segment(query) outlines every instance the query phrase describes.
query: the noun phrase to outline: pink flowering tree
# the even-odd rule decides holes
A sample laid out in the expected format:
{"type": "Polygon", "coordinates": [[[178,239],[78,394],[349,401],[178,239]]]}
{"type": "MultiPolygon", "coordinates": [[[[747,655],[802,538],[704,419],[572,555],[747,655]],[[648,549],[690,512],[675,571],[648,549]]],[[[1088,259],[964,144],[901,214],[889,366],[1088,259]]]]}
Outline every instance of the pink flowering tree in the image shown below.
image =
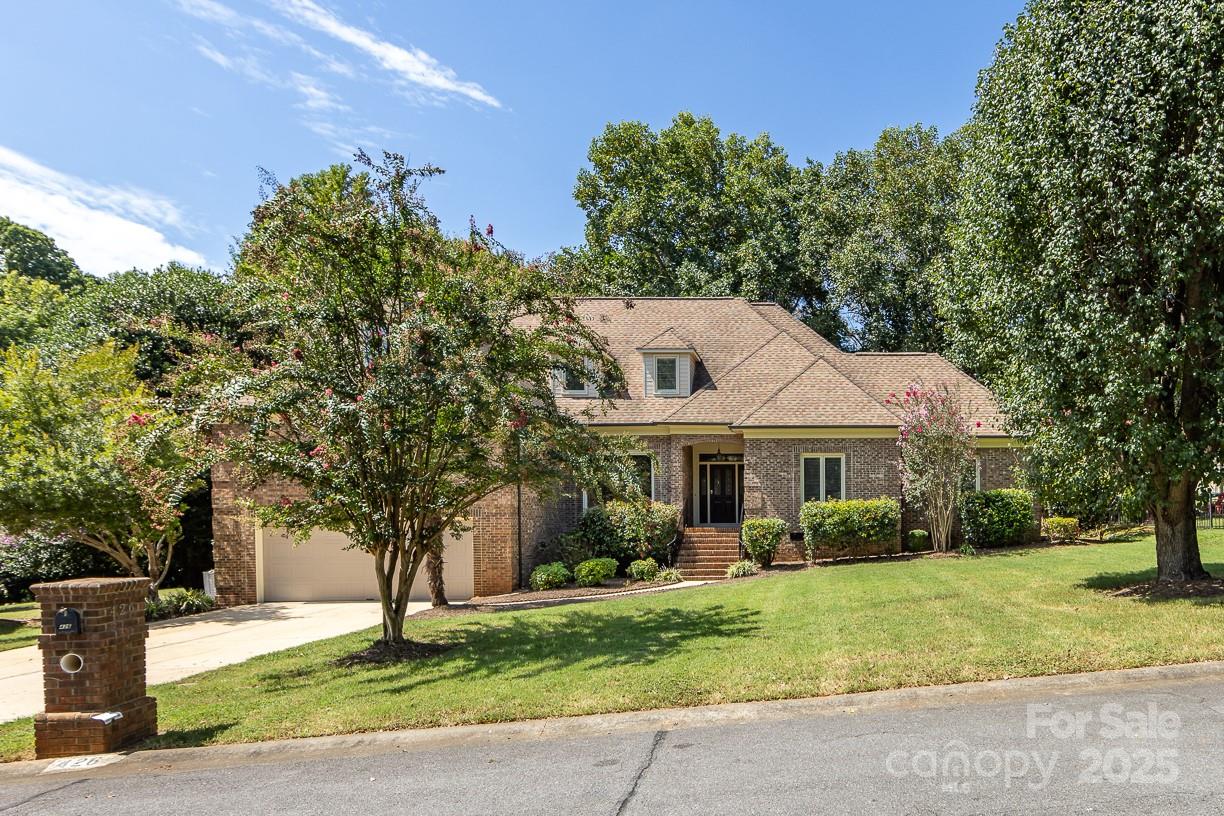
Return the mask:
{"type": "Polygon", "coordinates": [[[243,333],[252,339],[237,350],[218,340],[209,370],[223,369],[227,354],[232,366],[197,414],[202,425],[237,428],[223,451],[250,481],[273,480],[297,485],[290,498],[253,508],[261,523],[285,529],[301,540],[318,528],[343,533],[354,547],[369,554],[382,605],[382,639],[388,647],[405,648],[404,624],[410,588],[422,567],[439,579],[441,556],[478,501],[513,484],[546,493],[567,480],[589,485],[610,477],[631,484],[633,469],[616,442],[593,432],[555,399],[555,379],[564,372],[593,382],[602,394],[618,394],[624,381],[597,328],[580,320],[567,281],[544,267],[526,263],[494,241],[492,227],[472,227],[466,237],[445,236],[417,193],[419,180],[438,171],[408,169],[401,157],[389,154],[380,165],[359,154],[360,169],[342,165],[276,185],[255,212],[238,258],[234,284],[247,313],[243,333]]]}
{"type": "Polygon", "coordinates": [[[10,534],[35,534],[78,541],[111,557],[129,576],[148,577],[153,599],[170,566],[187,496],[201,485],[202,451],[181,416],[156,399],[135,377],[136,349],[118,350],[108,344],[52,360],[31,349],[12,348],[0,360],[0,528],[10,534]]]}
{"type": "Polygon", "coordinates": [[[948,551],[957,506],[966,478],[972,467],[977,424],[968,420],[959,401],[945,388],[927,388],[921,385],[911,385],[901,397],[891,393],[886,402],[899,406],[903,414],[899,432],[900,472],[905,498],[926,514],[933,546],[936,551],[948,551]]]}

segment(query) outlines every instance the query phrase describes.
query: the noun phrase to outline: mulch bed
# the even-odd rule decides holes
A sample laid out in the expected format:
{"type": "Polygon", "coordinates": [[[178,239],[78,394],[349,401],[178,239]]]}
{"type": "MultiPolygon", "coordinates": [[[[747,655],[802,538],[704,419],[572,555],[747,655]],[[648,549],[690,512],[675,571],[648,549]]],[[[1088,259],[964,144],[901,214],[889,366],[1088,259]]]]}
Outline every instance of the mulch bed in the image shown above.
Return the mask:
{"type": "Polygon", "coordinates": [[[1207,579],[1180,583],[1149,581],[1112,590],[1107,593],[1115,597],[1125,597],[1146,600],[1169,600],[1191,598],[1208,598],[1224,595],[1224,578],[1211,578],[1207,579]]]}
{"type": "Polygon", "coordinates": [[[400,644],[391,644],[379,639],[365,649],[338,659],[333,663],[341,667],[350,667],[362,665],[383,665],[423,659],[436,656],[454,648],[453,644],[410,641],[400,644]]]}

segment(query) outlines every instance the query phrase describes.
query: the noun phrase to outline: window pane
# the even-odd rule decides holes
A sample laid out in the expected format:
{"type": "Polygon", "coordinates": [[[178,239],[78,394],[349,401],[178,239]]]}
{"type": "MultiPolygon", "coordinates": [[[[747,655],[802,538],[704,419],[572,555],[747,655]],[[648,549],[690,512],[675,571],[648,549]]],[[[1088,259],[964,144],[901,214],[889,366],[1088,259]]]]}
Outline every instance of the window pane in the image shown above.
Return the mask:
{"type": "Polygon", "coordinates": [[[825,500],[842,499],[842,459],[838,457],[829,457],[824,460],[825,494],[825,500]]]}
{"type": "Polygon", "coordinates": [[[802,461],[803,469],[803,501],[819,500],[821,496],[820,491],[821,459],[817,457],[804,457],[802,461]]]}
{"type": "Polygon", "coordinates": [[[585,383],[581,376],[569,371],[565,372],[564,390],[569,391],[585,391],[586,387],[585,383]]]}
{"type": "Polygon", "coordinates": [[[638,477],[638,484],[643,496],[647,498],[653,498],[652,482],[651,461],[650,457],[645,455],[633,455],[632,458],[638,477]]]}
{"type": "Polygon", "coordinates": [[[656,391],[677,391],[677,359],[673,357],[656,358],[656,391]]]}

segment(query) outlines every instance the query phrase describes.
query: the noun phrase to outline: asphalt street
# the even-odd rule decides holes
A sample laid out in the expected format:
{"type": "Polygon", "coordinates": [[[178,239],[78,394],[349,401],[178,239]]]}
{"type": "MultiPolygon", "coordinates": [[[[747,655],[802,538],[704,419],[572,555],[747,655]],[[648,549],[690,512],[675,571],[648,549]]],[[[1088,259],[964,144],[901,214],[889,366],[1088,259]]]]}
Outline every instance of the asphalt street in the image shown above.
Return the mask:
{"type": "Polygon", "coordinates": [[[495,726],[287,743],[262,747],[140,752],[105,767],[83,772],[42,773],[43,765],[10,766],[0,777],[0,813],[106,816],[176,814],[487,814],[957,814],[998,813],[1219,814],[1224,806],[1224,671],[1218,669],[1178,677],[1149,673],[1082,675],[1076,682],[1048,679],[798,701],[586,718],[535,725],[495,726]]]}

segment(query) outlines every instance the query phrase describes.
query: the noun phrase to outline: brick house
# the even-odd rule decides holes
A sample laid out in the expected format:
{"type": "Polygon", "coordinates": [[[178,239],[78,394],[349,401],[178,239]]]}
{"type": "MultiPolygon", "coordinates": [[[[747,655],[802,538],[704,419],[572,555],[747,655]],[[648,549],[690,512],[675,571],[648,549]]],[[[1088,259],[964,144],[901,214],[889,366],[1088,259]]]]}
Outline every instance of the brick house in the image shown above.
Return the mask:
{"type": "MultiPolygon", "coordinates": [[[[692,576],[715,577],[733,556],[741,518],[759,516],[782,517],[796,534],[800,507],[807,500],[901,496],[897,445],[899,412],[883,400],[915,383],[946,386],[958,395],[978,422],[977,484],[982,490],[1012,485],[1016,452],[990,391],[935,353],[844,353],[775,304],[735,298],[583,298],[579,302],[580,315],[604,335],[627,380],[627,390],[588,422],[603,433],[629,435],[637,441],[639,469],[650,497],[682,507],[687,542],[681,552],[682,565],[692,576]]],[[[274,600],[373,597],[373,571],[365,554],[345,550],[339,537],[325,532],[296,551],[272,531],[258,530],[237,502],[240,494],[227,467],[214,469],[214,550],[219,598],[224,604],[274,600]]],[[[537,560],[539,544],[573,527],[587,503],[586,493],[574,487],[546,501],[529,491],[507,487],[473,509],[468,530],[447,546],[447,585],[453,597],[494,594],[515,588],[537,560]]],[[[598,396],[586,382],[559,376],[556,385],[558,404],[577,413],[598,404],[598,396]]],[[[798,544],[779,560],[802,558],[798,544]]],[[[277,489],[269,486],[260,500],[275,500],[277,489]]],[[[912,527],[918,519],[907,511],[902,525],[912,527]]]]}

